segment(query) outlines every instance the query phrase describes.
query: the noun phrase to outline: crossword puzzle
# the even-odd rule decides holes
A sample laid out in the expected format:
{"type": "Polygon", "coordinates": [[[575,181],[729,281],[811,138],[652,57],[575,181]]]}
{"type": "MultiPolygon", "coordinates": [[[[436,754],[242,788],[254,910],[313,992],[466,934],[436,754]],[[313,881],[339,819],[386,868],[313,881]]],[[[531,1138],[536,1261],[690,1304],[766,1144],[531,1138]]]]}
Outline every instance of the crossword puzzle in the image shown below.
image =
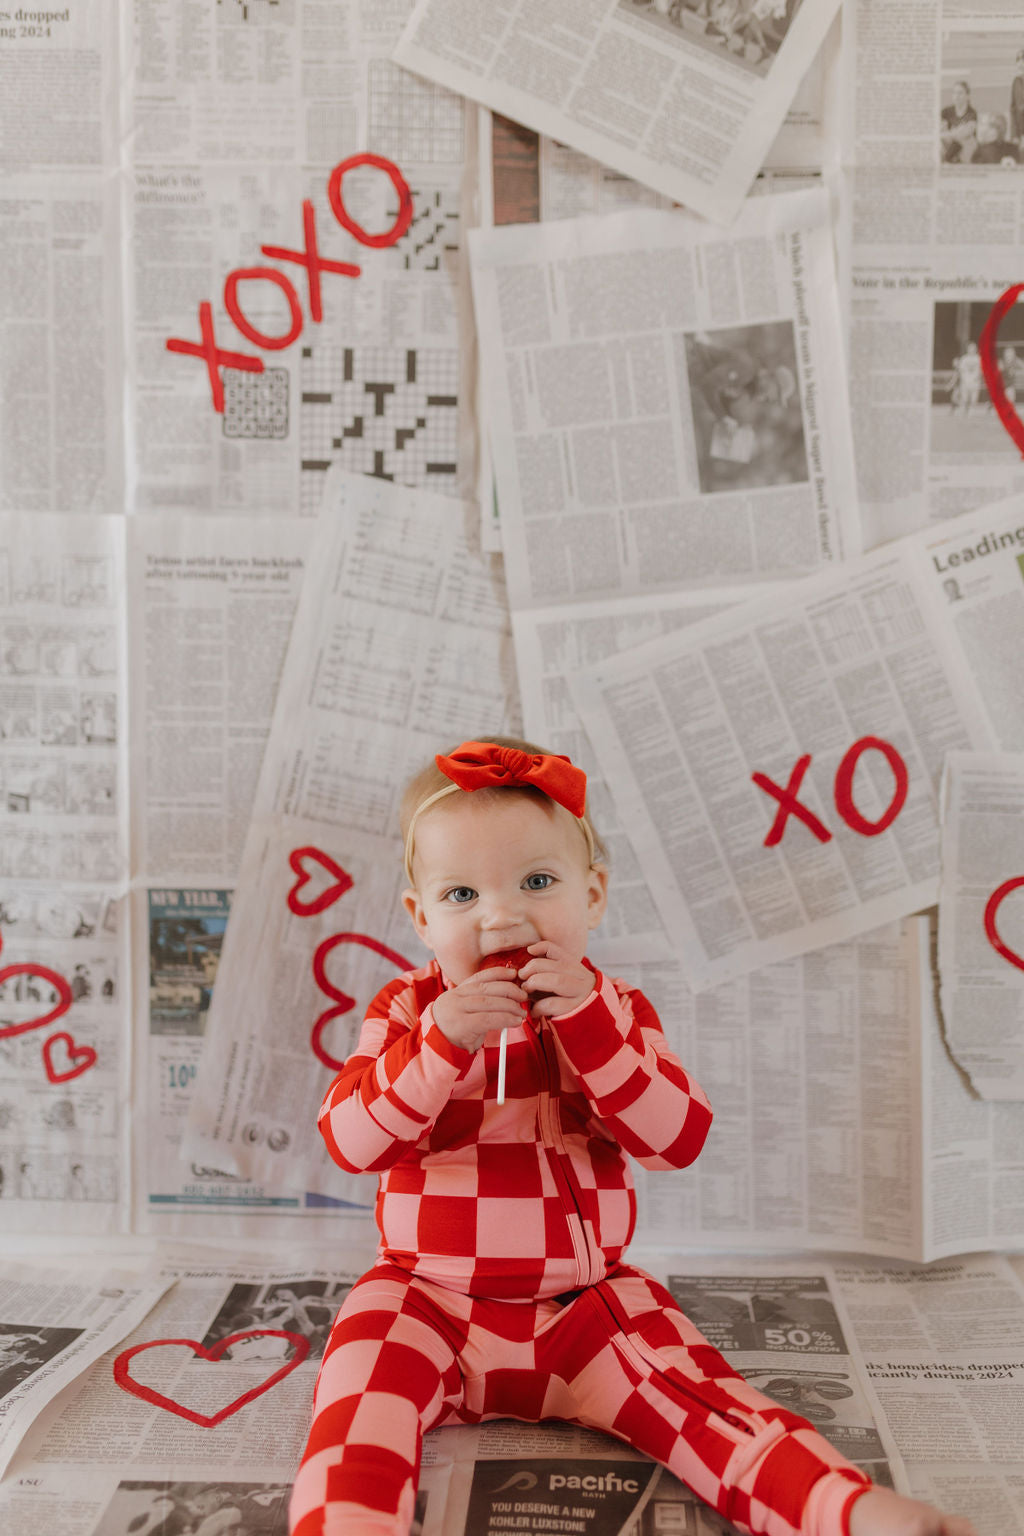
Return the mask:
{"type": "Polygon", "coordinates": [[[302,349],[301,376],[302,513],[312,516],[318,509],[324,472],[335,462],[347,470],[387,479],[406,486],[428,486],[442,491],[452,486],[457,472],[458,413],[458,355],[456,349],[406,349],[398,347],[344,347],[326,345],[302,349]]]}
{"type": "Polygon", "coordinates": [[[227,368],[224,372],[224,408],[222,432],[225,438],[286,439],[289,431],[289,375],[287,369],[270,367],[258,374],[227,368]]]}
{"type": "MultiPolygon", "coordinates": [[[[393,258],[407,270],[436,271],[444,269],[452,271],[452,261],[444,258],[455,258],[460,250],[461,236],[459,199],[456,189],[436,187],[410,187],[414,212],[408,232],[392,248],[393,258]]],[[[398,213],[398,202],[395,198],[387,207],[387,219],[394,222],[398,213]]]]}
{"type": "Polygon", "coordinates": [[[368,81],[368,139],[377,153],[403,163],[462,164],[464,149],[463,108],[461,99],[440,87],[426,83],[386,60],[376,59],[370,62],[368,81]]]}

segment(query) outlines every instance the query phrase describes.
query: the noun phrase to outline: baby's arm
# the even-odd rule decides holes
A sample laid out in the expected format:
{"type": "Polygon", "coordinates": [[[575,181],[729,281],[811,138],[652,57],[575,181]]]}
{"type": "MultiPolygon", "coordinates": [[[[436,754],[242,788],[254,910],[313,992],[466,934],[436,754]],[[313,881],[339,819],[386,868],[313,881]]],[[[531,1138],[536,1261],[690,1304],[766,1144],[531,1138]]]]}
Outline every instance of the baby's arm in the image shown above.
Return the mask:
{"type": "Polygon", "coordinates": [[[558,1045],[572,1066],[596,1115],[608,1126],[624,1150],[649,1169],[681,1168],[690,1165],[701,1152],[711,1121],[711,1108],[699,1085],[689,1076],[667,1045],[654,1009],[642,994],[631,989],[620,995],[610,979],[598,973],[593,979],[597,987],[574,1012],[551,1018],[558,1045]]]}
{"type": "Polygon", "coordinates": [[[318,1125],[332,1159],[348,1172],[379,1172],[393,1165],[428,1132],[474,1059],[471,1053],[450,1041],[433,1018],[432,989],[417,975],[398,978],[381,991],[371,1004],[361,1030],[358,1046],[329,1088],[320,1111],[318,1125]]]}

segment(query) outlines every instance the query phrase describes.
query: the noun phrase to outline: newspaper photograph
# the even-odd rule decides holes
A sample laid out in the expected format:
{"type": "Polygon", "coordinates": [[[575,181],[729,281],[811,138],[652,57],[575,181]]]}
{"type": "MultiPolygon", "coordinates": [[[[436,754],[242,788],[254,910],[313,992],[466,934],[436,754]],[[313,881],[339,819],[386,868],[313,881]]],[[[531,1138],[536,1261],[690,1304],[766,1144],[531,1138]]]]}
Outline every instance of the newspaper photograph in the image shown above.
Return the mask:
{"type": "Polygon", "coordinates": [[[472,232],[470,245],[484,396],[487,405],[511,609],[573,601],[804,575],[858,551],[848,419],[842,378],[830,363],[840,343],[825,193],[818,191],[753,199],[728,237],[683,213],[643,212],[472,232]]]}
{"type": "MultiPolygon", "coordinates": [[[[189,1123],[188,1160],[277,1185],[283,1164],[305,1190],[348,1201],[352,1181],[329,1162],[314,1123],[324,1091],[355,1043],[361,1010],[392,975],[425,959],[399,900],[405,882],[398,825],[399,786],[433,754],[478,731],[517,732],[520,714],[501,577],[469,541],[473,510],[448,498],[424,496],[334,471],[316,529],[284,669],[220,964],[189,1123]]],[[[372,1184],[363,1178],[354,1199],[360,1212],[372,1203],[372,1184]]]]}
{"type": "Polygon", "coordinates": [[[5,1472],[23,1437],[48,1404],[112,1347],[139,1325],[171,1284],[170,1278],[111,1269],[73,1274],[63,1267],[47,1268],[5,1262],[0,1273],[0,1476],[5,1472]]]}
{"type": "Polygon", "coordinates": [[[1024,806],[1024,758],[1016,754],[995,755],[950,753],[945,768],[938,939],[941,1008],[949,1049],[982,1099],[1024,1101],[1024,911],[1020,891],[1024,884],[1024,839],[1020,831],[1024,806]]]}
{"type": "Polygon", "coordinates": [[[707,218],[728,224],[736,215],[788,110],[836,15],[837,0],[809,6],[797,0],[652,0],[607,0],[586,10],[561,0],[538,13],[521,0],[497,14],[481,0],[417,0],[393,57],[407,68],[614,168],[707,218]]]}
{"type": "Polygon", "coordinates": [[[692,984],[699,989],[785,954],[800,953],[930,905],[937,899],[939,867],[938,789],[946,751],[1019,747],[1021,739],[1019,645],[1024,629],[1024,575],[1015,553],[1024,547],[1019,506],[1011,500],[895,543],[790,589],[786,605],[759,600],[574,674],[569,683],[604,773],[630,826],[665,924],[681,936],[680,954],[692,984]]]}

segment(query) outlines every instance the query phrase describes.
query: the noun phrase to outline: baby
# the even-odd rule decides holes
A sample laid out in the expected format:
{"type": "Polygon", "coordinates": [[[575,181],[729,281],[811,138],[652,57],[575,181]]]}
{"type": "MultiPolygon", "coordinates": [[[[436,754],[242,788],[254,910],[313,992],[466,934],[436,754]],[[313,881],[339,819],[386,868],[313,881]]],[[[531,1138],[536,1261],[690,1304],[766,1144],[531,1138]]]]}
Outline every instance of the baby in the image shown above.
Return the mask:
{"type": "Polygon", "coordinates": [[[700,1154],[712,1117],[706,1098],[669,1049],[654,1010],[640,992],[597,971],[583,956],[606,907],[608,871],[586,812],[584,772],[526,742],[500,739],[462,744],[411,781],[402,811],[409,887],[402,897],[417,933],[436,958],[390,982],[371,1004],[355,1051],[327,1093],[319,1121],[329,1152],[343,1169],[378,1173],[378,1263],[353,1287],[333,1326],[316,1386],[313,1426],[291,1499],[292,1536],[405,1536],[411,1529],[423,1434],[432,1427],[502,1417],[565,1420],[608,1432],[662,1463],[742,1530],[784,1536],[973,1536],[971,1525],[872,1484],[804,1420],[750,1386],[699,1333],[660,1284],[621,1257],[634,1229],[635,1200],[626,1154],[652,1169],[684,1168],[700,1154]],[[507,1032],[506,1103],[497,1100],[502,1032],[507,1032]]]}

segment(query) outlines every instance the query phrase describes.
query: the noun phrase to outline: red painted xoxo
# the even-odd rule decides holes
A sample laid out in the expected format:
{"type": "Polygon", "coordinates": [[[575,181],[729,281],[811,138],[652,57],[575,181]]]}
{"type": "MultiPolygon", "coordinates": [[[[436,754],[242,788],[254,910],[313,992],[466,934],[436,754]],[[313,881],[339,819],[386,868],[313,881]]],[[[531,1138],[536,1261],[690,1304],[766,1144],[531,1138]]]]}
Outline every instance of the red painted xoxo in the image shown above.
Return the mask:
{"type": "MultiPolygon", "coordinates": [[[[72,1003],[72,994],[68,982],[60,975],[51,969],[33,962],[19,962],[0,968],[0,986],[9,979],[19,975],[36,977],[48,983],[58,993],[58,1001],[48,1012],[34,1019],[16,1024],[0,1025],[0,1039],[10,1038],[52,1023],[69,1011],[72,1003]]],[[[2,934],[0,936],[0,951],[3,946],[2,934]]]]}
{"type": "Polygon", "coordinates": [[[113,1363],[113,1379],[123,1390],[157,1407],[183,1418],[200,1427],[211,1429],[269,1390],[304,1361],[309,1351],[309,1341],[302,1335],[289,1330],[253,1329],[239,1332],[228,1336],[209,1349],[192,1339],[159,1339],[133,1346],[121,1352],[113,1363]],[[137,1381],[129,1375],[129,1364],[134,1357],[145,1351],[156,1348],[185,1347],[209,1362],[216,1362],[233,1344],[246,1337],[278,1337],[286,1339],[296,1347],[294,1356],[259,1385],[247,1391],[212,1416],[196,1412],[155,1389],[137,1381]]]}
{"type": "MultiPolygon", "coordinates": [[[[843,821],[854,831],[865,838],[880,835],[894,822],[905,804],[909,787],[909,772],[904,759],[892,744],[877,736],[866,736],[859,739],[845,753],[836,770],[833,790],[836,809],[843,821]],[[889,804],[881,815],[873,821],[864,816],[854,802],[853,793],[854,776],[861,757],[868,751],[877,751],[885,758],[894,776],[894,788],[889,804]]],[[[790,815],[795,815],[822,844],[832,839],[832,834],[812,811],[798,799],[798,792],[812,759],[809,753],[797,759],[785,788],[776,784],[763,773],[756,772],[751,775],[753,782],[780,804],[763,846],[773,846],[780,842],[790,815]]]]}
{"type": "Polygon", "coordinates": [[[1003,882],[989,897],[984,912],[984,929],[987,940],[995,951],[1010,964],[1024,971],[1024,958],[1006,944],[999,934],[996,925],[996,915],[1003,900],[1013,891],[1024,886],[1024,876],[1018,876],[1003,882]]]}
{"type": "Polygon", "coordinates": [[[48,1080],[55,1084],[69,1081],[81,1075],[95,1065],[98,1053],[89,1045],[76,1045],[71,1035],[62,1030],[46,1040],[42,1048],[44,1066],[48,1080]],[[54,1061],[54,1049],[59,1045],[65,1046],[64,1059],[72,1065],[63,1069],[54,1061]]]}
{"type": "Polygon", "coordinates": [[[978,347],[982,370],[991,401],[1005,429],[1024,457],[1024,425],[1013,403],[1009,400],[996,355],[998,330],[1002,320],[1024,290],[1024,282],[1010,287],[995,302],[979,338],[978,347]]]}
{"type": "Polygon", "coordinates": [[[372,937],[358,933],[344,932],[330,936],[319,945],[314,955],[312,967],[314,978],[320,990],[337,1005],[322,1012],[313,1025],[310,1042],[312,1051],[321,1063],[334,1071],[340,1071],[344,1063],[330,1056],[321,1044],[321,1037],[326,1026],[334,1019],[347,1013],[356,1006],[356,999],[337,987],[326,975],[326,960],[339,944],[352,943],[365,947],[389,961],[402,971],[412,969],[412,963],[400,954],[372,937]]]}
{"type": "Polygon", "coordinates": [[[353,887],[352,877],[328,855],[313,845],[308,845],[291,851],[287,862],[298,877],[286,896],[287,905],[294,915],[301,917],[313,916],[326,909],[353,887]],[[304,900],[300,899],[300,892],[313,878],[309,865],[320,867],[333,877],[333,883],[323,889],[319,893],[304,900]]]}
{"type": "MultiPolygon", "coordinates": [[[[407,232],[414,212],[409,186],[394,162],[370,153],[360,153],[341,161],[329,175],[327,190],[329,204],[339,224],[364,246],[381,248],[393,245],[407,232]],[[345,174],[363,165],[382,172],[389,178],[399,200],[399,209],[391,228],[380,233],[370,233],[347,210],[342,193],[345,174]]],[[[225,279],[223,298],[228,315],[240,333],[253,344],[268,350],[281,350],[295,343],[302,331],[303,319],[299,296],[289,278],[274,267],[257,266],[232,270],[225,279]],[[238,288],[242,282],[268,281],[282,293],[289,310],[289,328],[275,337],[259,330],[246,316],[239,301],[238,288]]],[[[264,369],[262,358],[221,349],[217,344],[211,306],[207,300],[199,304],[200,341],[196,342],[174,337],[165,340],[167,351],[200,358],[206,365],[214,412],[224,413],[224,388],[220,369],[233,368],[259,373],[264,369]]],[[[317,241],[314,206],[308,198],[302,203],[304,250],[267,245],[260,246],[263,254],[278,260],[297,263],[306,270],[310,317],[314,324],[322,321],[321,273],[329,272],[348,277],[360,276],[360,267],[322,257],[317,241]]]]}

